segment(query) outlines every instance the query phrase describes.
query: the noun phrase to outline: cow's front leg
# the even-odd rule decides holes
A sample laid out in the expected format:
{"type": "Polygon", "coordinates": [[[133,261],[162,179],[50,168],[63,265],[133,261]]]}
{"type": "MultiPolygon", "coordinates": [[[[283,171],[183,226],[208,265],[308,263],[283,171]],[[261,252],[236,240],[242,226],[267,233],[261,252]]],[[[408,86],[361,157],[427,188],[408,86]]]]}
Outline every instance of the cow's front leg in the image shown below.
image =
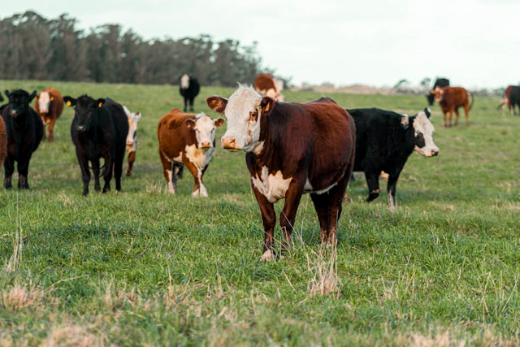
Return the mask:
{"type": "Polygon", "coordinates": [[[84,187],[83,192],[83,196],[87,196],[89,191],[89,184],[91,173],[90,175],[90,170],[88,166],[88,161],[85,157],[80,155],[81,154],[77,154],[77,156],[80,167],[82,174],[82,179],[84,187]]]}
{"type": "Polygon", "coordinates": [[[112,155],[109,156],[109,157],[105,159],[104,169],[103,172],[104,182],[104,186],[102,192],[105,193],[111,189],[110,184],[110,182],[114,168],[114,159],[112,155]]]}
{"type": "Polygon", "coordinates": [[[25,157],[18,161],[18,171],[19,175],[18,188],[25,189],[29,189],[28,178],[28,172],[31,155],[27,155],[29,156],[25,157]]]}
{"type": "Polygon", "coordinates": [[[453,125],[458,126],[459,118],[460,114],[459,116],[459,110],[457,107],[455,110],[455,116],[456,114],[455,120],[455,124],[453,125]]]}
{"type": "Polygon", "coordinates": [[[5,159],[4,164],[4,168],[5,172],[4,177],[4,189],[8,189],[12,188],[12,177],[14,170],[14,159],[12,156],[8,155],[5,159]]]}
{"type": "Polygon", "coordinates": [[[274,230],[276,222],[276,217],[274,207],[274,205],[268,201],[266,197],[261,193],[252,185],[253,191],[261,211],[264,230],[264,240],[263,253],[260,260],[263,261],[269,261],[275,259],[274,245],[274,230]]]}
{"type": "Polygon", "coordinates": [[[91,161],[92,165],[92,169],[95,183],[95,191],[99,191],[101,190],[100,183],[100,163],[99,158],[91,161]]]}
{"type": "Polygon", "coordinates": [[[448,113],[448,127],[452,127],[452,119],[454,110],[452,109],[450,109],[448,113]]]}
{"type": "Polygon", "coordinates": [[[366,202],[370,202],[377,198],[378,197],[380,193],[379,184],[379,175],[381,171],[382,170],[372,170],[370,171],[366,171],[365,174],[366,180],[368,187],[369,191],[369,195],[366,200],[366,202]]]}
{"type": "Polygon", "coordinates": [[[390,210],[394,211],[396,208],[396,187],[399,176],[399,172],[397,175],[390,175],[389,178],[387,187],[388,197],[388,202],[390,210]]]}
{"type": "MultiPolygon", "coordinates": [[[[53,142],[53,130],[56,120],[56,118],[54,118],[50,121],[48,129],[49,137],[48,141],[51,142],[53,142]]],[[[45,136],[45,129],[44,131],[44,138],[45,136]]]]}
{"type": "Polygon", "coordinates": [[[280,224],[282,231],[284,240],[282,246],[282,255],[287,252],[291,250],[292,237],[292,233],[294,225],[296,215],[299,205],[303,191],[303,185],[297,180],[293,180],[290,185],[285,195],[285,202],[282,210],[280,214],[280,224]]]}
{"type": "Polygon", "coordinates": [[[190,161],[185,159],[184,163],[185,165],[191,173],[194,179],[194,188],[192,194],[192,196],[196,197],[197,196],[208,197],[208,194],[206,189],[203,183],[203,173],[201,169],[200,169],[190,161]]]}
{"type": "Polygon", "coordinates": [[[443,121],[444,121],[443,123],[444,127],[448,127],[447,118],[448,116],[447,111],[443,111],[443,121]]]}

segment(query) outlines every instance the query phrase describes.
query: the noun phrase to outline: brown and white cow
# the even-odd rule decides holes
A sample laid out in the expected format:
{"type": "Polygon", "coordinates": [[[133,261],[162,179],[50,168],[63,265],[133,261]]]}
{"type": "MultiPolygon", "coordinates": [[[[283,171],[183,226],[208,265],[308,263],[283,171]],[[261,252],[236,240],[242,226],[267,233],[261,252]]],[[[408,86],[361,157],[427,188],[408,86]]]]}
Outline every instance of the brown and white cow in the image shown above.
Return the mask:
{"type": "Polygon", "coordinates": [[[125,172],[127,177],[132,175],[132,171],[136,156],[137,142],[137,133],[138,123],[141,118],[141,112],[131,112],[126,106],[122,106],[126,114],[128,119],[129,129],[126,141],[126,150],[128,153],[128,162],[127,167],[125,172]]]}
{"type": "Polygon", "coordinates": [[[469,113],[474,101],[474,95],[462,87],[453,87],[447,86],[443,88],[438,87],[430,92],[435,95],[435,101],[439,102],[444,118],[444,127],[452,127],[452,116],[454,111],[456,113],[455,126],[458,125],[459,115],[458,107],[463,107],[465,112],[466,126],[469,126],[469,113]],[[469,101],[469,96],[471,95],[472,101],[470,105],[469,101]]]}
{"type": "MultiPolygon", "coordinates": [[[[56,121],[61,115],[63,111],[64,105],[63,99],[59,91],[52,88],[48,88],[43,91],[36,97],[35,106],[34,105],[35,111],[41,116],[44,125],[49,125],[48,130],[49,135],[48,139],[49,143],[53,141],[53,129],[56,121]]],[[[43,142],[46,137],[44,128],[43,142]]]]}
{"type": "Polygon", "coordinates": [[[515,106],[518,106],[520,111],[520,86],[517,86],[509,85],[504,92],[502,97],[501,102],[498,108],[502,107],[502,113],[504,113],[505,108],[508,107],[511,115],[515,115],[516,113],[515,106]]]}
{"type": "Polygon", "coordinates": [[[283,81],[279,81],[270,74],[265,72],[264,74],[260,74],[256,76],[254,83],[254,89],[263,96],[268,96],[277,101],[283,102],[284,98],[281,92],[283,89],[283,81]]]}
{"type": "Polygon", "coordinates": [[[246,151],[246,162],[251,176],[251,185],[261,211],[265,236],[262,260],[270,260],[274,258],[274,232],[276,221],[274,203],[281,199],[286,199],[280,216],[280,223],[284,238],[282,253],[290,249],[291,237],[297,211],[302,194],[309,193],[316,209],[320,225],[320,240],[328,245],[335,245],[337,241],[337,224],[341,214],[343,197],[351,175],[354,163],[355,141],[355,127],[353,118],[330,98],[324,98],[306,103],[279,103],[268,97],[263,97],[252,88],[240,85],[238,89],[227,99],[217,96],[209,97],[206,102],[210,108],[225,115],[227,119],[227,131],[221,140],[222,148],[232,151],[246,151]]]}
{"type": "Polygon", "coordinates": [[[208,167],[215,149],[215,134],[216,128],[221,126],[225,122],[223,118],[214,119],[203,113],[196,114],[187,114],[176,108],[173,109],[160,119],[157,130],[159,145],[159,153],[163,168],[164,175],[170,192],[175,195],[177,187],[177,178],[182,178],[183,167],[186,166],[194,178],[195,186],[191,196],[199,196],[208,197],[207,191],[203,184],[203,176],[208,167]]]}

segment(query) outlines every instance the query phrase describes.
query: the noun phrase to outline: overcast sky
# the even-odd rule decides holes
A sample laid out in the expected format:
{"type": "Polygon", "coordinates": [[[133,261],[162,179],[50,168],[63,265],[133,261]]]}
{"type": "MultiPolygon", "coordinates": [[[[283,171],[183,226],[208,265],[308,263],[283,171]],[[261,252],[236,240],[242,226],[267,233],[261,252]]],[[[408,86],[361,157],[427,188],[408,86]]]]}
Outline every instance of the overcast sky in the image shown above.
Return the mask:
{"type": "Polygon", "coordinates": [[[292,77],[293,83],[308,82],[314,84],[329,82],[339,86],[360,83],[375,86],[391,85],[404,78],[417,85],[422,78],[449,77],[453,86],[492,88],[520,83],[520,0],[446,0],[424,1],[379,0],[365,1],[335,0],[110,0],[103,1],[37,0],[11,1],[3,1],[0,17],[4,18],[31,9],[48,18],[55,18],[64,13],[79,20],[79,28],[84,29],[104,24],[121,24],[124,31],[130,28],[145,39],[195,37],[207,33],[217,41],[228,39],[240,40],[241,45],[250,45],[256,40],[263,65],[272,68],[281,76],[292,77]]]}

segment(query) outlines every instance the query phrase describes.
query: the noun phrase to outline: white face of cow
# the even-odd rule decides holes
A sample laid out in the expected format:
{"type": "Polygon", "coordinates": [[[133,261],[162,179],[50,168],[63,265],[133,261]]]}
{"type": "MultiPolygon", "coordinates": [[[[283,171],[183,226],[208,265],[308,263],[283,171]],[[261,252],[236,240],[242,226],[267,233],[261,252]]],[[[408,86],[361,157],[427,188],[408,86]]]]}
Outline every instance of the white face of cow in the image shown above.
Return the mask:
{"type": "Polygon", "coordinates": [[[206,150],[214,147],[215,136],[216,128],[220,126],[224,121],[222,118],[214,119],[210,117],[203,113],[197,115],[195,120],[189,120],[187,123],[188,126],[193,128],[195,132],[197,143],[197,148],[206,150]]]}
{"type": "Polygon", "coordinates": [[[249,152],[254,150],[259,141],[260,135],[260,122],[262,115],[262,109],[261,104],[262,100],[262,96],[251,87],[240,86],[230,97],[224,112],[227,119],[227,128],[226,132],[222,138],[222,144],[225,149],[236,150],[242,150],[249,152]],[[232,145],[227,142],[233,141],[232,145]]]}
{"type": "Polygon", "coordinates": [[[41,113],[48,113],[51,99],[49,93],[46,91],[42,91],[39,96],[38,100],[38,104],[40,112],[41,113]]]}
{"type": "Polygon", "coordinates": [[[182,89],[187,89],[189,86],[189,81],[190,79],[188,75],[186,74],[184,74],[181,78],[181,85],[182,89]]]}
{"type": "Polygon", "coordinates": [[[426,113],[421,111],[417,115],[413,123],[415,143],[414,151],[419,154],[426,156],[437,156],[439,153],[439,148],[434,144],[433,137],[434,127],[427,116],[426,113]]]}
{"type": "Polygon", "coordinates": [[[125,111],[127,115],[129,126],[129,130],[127,135],[126,146],[127,144],[127,149],[135,151],[137,134],[136,132],[138,127],[138,123],[141,118],[141,114],[140,112],[134,113],[129,112],[127,108],[125,106],[125,111]]]}

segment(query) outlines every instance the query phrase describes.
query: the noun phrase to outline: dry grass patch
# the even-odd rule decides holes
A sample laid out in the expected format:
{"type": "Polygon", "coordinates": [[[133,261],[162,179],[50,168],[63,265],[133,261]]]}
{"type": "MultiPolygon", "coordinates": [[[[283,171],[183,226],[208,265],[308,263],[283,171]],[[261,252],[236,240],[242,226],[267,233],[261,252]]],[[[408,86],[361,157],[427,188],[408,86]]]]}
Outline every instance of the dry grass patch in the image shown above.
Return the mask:
{"type": "Polygon", "coordinates": [[[1,293],[1,303],[3,308],[15,311],[25,308],[30,307],[38,307],[43,305],[42,303],[44,296],[44,292],[41,288],[36,288],[28,289],[18,284],[16,284],[8,290],[1,293]]]}
{"type": "Polygon", "coordinates": [[[343,285],[337,274],[337,251],[336,246],[329,250],[321,246],[319,252],[310,251],[313,258],[312,260],[308,253],[306,254],[308,271],[312,274],[312,277],[308,284],[307,289],[310,296],[313,297],[320,295],[332,295],[336,298],[338,297],[343,285]]]}

